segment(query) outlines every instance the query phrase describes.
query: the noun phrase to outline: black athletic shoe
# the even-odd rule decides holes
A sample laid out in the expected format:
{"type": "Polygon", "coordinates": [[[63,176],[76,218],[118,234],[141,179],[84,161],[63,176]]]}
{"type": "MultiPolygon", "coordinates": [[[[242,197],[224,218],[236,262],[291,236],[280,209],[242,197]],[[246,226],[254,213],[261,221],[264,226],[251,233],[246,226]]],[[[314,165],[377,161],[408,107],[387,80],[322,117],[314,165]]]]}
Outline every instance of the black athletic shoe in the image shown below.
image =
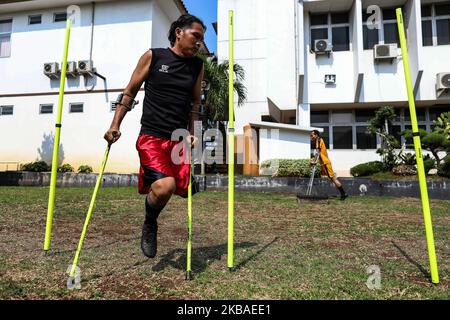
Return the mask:
{"type": "Polygon", "coordinates": [[[348,194],[344,193],[346,194],[341,195],[340,200],[344,201],[348,196],[348,194]]]}
{"type": "Polygon", "coordinates": [[[157,232],[158,228],[156,220],[155,223],[144,223],[142,229],[141,246],[142,252],[143,250],[144,255],[150,258],[154,258],[156,256],[157,250],[157,232]]]}

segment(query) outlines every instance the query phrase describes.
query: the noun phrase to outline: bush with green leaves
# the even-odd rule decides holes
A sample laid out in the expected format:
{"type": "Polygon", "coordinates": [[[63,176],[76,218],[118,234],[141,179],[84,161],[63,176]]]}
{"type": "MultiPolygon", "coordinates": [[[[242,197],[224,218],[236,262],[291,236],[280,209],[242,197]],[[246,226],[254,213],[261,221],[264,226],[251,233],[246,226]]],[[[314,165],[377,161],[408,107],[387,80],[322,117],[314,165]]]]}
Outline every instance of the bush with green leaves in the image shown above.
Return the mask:
{"type": "Polygon", "coordinates": [[[398,152],[395,150],[400,147],[400,143],[393,135],[389,133],[389,128],[392,127],[393,121],[396,116],[394,108],[391,106],[383,106],[378,109],[375,113],[375,117],[370,120],[370,124],[368,128],[369,132],[376,134],[381,137],[381,147],[376,151],[382,158],[383,165],[385,170],[388,171],[392,170],[392,168],[398,164],[398,152]]]}
{"type": "MultiPolygon", "coordinates": [[[[273,159],[269,160],[261,162],[261,168],[264,169],[272,168],[273,170],[277,169],[274,176],[281,177],[310,177],[311,173],[312,167],[309,159],[273,159]],[[271,164],[276,164],[274,163],[278,163],[278,168],[271,167],[271,164]]],[[[316,167],[315,176],[319,176],[321,169],[320,163],[316,167]]]]}
{"type": "Polygon", "coordinates": [[[443,160],[441,164],[438,167],[438,172],[437,172],[439,176],[448,177],[450,178],[450,155],[447,155],[443,160]]]}
{"type": "Polygon", "coordinates": [[[411,153],[406,153],[404,154],[400,154],[399,157],[404,165],[415,165],[416,163],[416,158],[415,154],[411,153]]]}
{"type": "Polygon", "coordinates": [[[92,167],[88,165],[81,165],[78,169],[78,173],[92,173],[93,171],[92,167]]]}
{"type": "Polygon", "coordinates": [[[21,168],[22,171],[41,172],[46,172],[51,170],[51,167],[44,161],[37,161],[28,163],[22,165],[21,168]]]}
{"type": "Polygon", "coordinates": [[[384,163],[380,161],[370,161],[372,162],[363,163],[355,166],[350,169],[350,172],[352,176],[357,177],[365,176],[369,176],[376,173],[384,171],[385,167],[384,163]]]}
{"type": "MultiPolygon", "coordinates": [[[[439,152],[446,150],[450,145],[450,141],[448,141],[443,133],[440,133],[436,130],[430,133],[423,129],[419,129],[420,139],[422,148],[431,152],[436,160],[438,167],[442,159],[439,155],[439,152]]],[[[401,133],[406,139],[413,139],[412,130],[406,130],[401,133]]],[[[407,144],[407,148],[414,148],[413,144],[407,144]]]]}
{"type": "Polygon", "coordinates": [[[57,171],[63,173],[74,172],[74,168],[69,164],[64,164],[58,168],[57,171]]]}

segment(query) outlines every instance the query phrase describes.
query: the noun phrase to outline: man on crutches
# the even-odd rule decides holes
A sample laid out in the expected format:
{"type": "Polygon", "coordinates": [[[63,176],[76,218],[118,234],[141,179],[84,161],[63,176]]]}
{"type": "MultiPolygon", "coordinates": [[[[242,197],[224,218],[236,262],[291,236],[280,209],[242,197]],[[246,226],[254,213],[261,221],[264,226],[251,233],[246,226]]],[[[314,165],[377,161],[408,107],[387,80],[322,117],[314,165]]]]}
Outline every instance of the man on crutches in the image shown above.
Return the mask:
{"type": "MultiPolygon", "coordinates": [[[[113,143],[120,138],[120,125],[127,112],[131,110],[130,106],[143,83],[145,82],[145,93],[140,133],[136,145],[140,159],[140,170],[138,182],[138,193],[147,195],[145,201],[145,219],[142,230],[141,247],[145,257],[154,258],[157,252],[157,233],[158,229],[157,218],[173,194],[187,197],[190,177],[190,151],[183,145],[180,149],[180,140],[171,140],[173,132],[178,129],[185,129],[189,127],[191,135],[186,138],[191,148],[196,141],[193,136],[194,128],[194,122],[198,117],[201,85],[204,69],[202,60],[195,56],[200,48],[206,28],[202,21],[193,15],[183,15],[171,25],[168,38],[172,47],[151,49],[142,55],[128,85],[118,99],[115,114],[109,130],[105,133],[104,137],[109,143],[113,143]],[[112,132],[118,132],[117,136],[113,137],[112,132]],[[180,159],[185,159],[180,164],[180,159]]],[[[194,182],[192,188],[192,194],[199,190],[194,182]]]]}
{"type": "MultiPolygon", "coordinates": [[[[320,163],[321,167],[321,176],[327,176],[334,183],[336,187],[339,191],[341,195],[340,199],[344,200],[349,196],[344,190],[341,183],[335,176],[331,165],[331,161],[329,160],[325,143],[321,137],[318,130],[314,130],[310,132],[310,140],[314,143],[314,147],[320,163]]],[[[311,165],[315,165],[317,162],[317,157],[315,160],[311,160],[311,165]]]]}

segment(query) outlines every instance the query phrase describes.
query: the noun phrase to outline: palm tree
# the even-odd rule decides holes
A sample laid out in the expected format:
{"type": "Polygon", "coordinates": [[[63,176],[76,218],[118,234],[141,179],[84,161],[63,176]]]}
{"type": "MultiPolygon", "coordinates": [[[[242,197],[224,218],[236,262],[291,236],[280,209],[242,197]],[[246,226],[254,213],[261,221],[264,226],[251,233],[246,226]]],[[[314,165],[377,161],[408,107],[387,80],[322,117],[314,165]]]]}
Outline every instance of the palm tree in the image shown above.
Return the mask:
{"type": "MultiPolygon", "coordinates": [[[[219,64],[214,61],[210,61],[204,56],[199,56],[204,60],[205,71],[204,80],[208,81],[210,87],[207,93],[206,105],[211,112],[212,120],[222,120],[228,118],[228,108],[229,82],[228,84],[229,79],[228,75],[229,63],[227,60],[219,64]]],[[[239,64],[234,64],[234,91],[237,95],[238,101],[238,106],[242,106],[245,102],[247,97],[246,87],[242,84],[245,77],[244,69],[239,64]]]]}
{"type": "MultiPolygon", "coordinates": [[[[203,125],[203,129],[215,128],[222,133],[222,137],[226,137],[226,129],[228,120],[229,98],[229,62],[225,61],[219,64],[215,61],[210,61],[205,55],[199,55],[204,62],[205,73],[204,74],[204,79],[209,83],[209,90],[205,92],[205,101],[203,101],[206,110],[205,115],[207,119],[204,118],[203,125]]],[[[244,69],[239,64],[234,64],[234,91],[237,95],[237,103],[238,107],[243,105],[247,98],[247,93],[243,82],[245,75],[244,69]]],[[[201,173],[205,174],[205,166],[202,160],[201,169],[201,173]]],[[[226,146],[223,144],[223,154],[225,154],[226,146]]],[[[216,168],[214,164],[212,168],[216,168]]]]}

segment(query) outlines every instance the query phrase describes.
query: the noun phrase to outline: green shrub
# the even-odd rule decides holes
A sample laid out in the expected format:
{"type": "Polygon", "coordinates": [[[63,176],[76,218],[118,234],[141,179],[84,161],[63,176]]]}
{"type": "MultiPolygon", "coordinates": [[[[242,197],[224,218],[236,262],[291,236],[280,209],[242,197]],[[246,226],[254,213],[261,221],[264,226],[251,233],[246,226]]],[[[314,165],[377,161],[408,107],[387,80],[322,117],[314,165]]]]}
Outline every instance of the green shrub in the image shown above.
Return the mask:
{"type": "Polygon", "coordinates": [[[78,173],[92,173],[93,171],[92,167],[88,165],[81,165],[78,169],[78,173]]]}
{"type": "Polygon", "coordinates": [[[450,155],[447,155],[443,160],[443,161],[438,167],[438,175],[441,176],[446,177],[450,177],[450,155]]]}
{"type": "Polygon", "coordinates": [[[379,161],[373,161],[371,162],[363,163],[355,166],[351,168],[350,172],[352,176],[357,177],[363,176],[367,176],[380,172],[384,170],[384,166],[383,162],[379,161]]]}
{"type": "Polygon", "coordinates": [[[57,171],[60,172],[64,173],[69,172],[74,172],[74,168],[69,164],[63,164],[63,165],[59,167],[57,171]]]}
{"type": "MultiPolygon", "coordinates": [[[[278,169],[274,175],[278,177],[310,177],[311,173],[312,167],[309,162],[309,159],[273,159],[271,160],[266,160],[261,163],[261,169],[270,168],[271,161],[278,161],[278,169]]],[[[320,174],[321,168],[320,164],[317,164],[315,175],[317,176],[320,174]]]]}
{"type": "Polygon", "coordinates": [[[24,171],[39,172],[43,172],[50,171],[51,169],[51,167],[44,161],[34,161],[36,162],[32,162],[24,164],[21,166],[21,170],[24,171]]]}
{"type": "Polygon", "coordinates": [[[411,153],[406,153],[404,154],[400,154],[399,157],[402,161],[402,164],[407,165],[415,165],[416,163],[416,158],[415,154],[411,153]]]}

